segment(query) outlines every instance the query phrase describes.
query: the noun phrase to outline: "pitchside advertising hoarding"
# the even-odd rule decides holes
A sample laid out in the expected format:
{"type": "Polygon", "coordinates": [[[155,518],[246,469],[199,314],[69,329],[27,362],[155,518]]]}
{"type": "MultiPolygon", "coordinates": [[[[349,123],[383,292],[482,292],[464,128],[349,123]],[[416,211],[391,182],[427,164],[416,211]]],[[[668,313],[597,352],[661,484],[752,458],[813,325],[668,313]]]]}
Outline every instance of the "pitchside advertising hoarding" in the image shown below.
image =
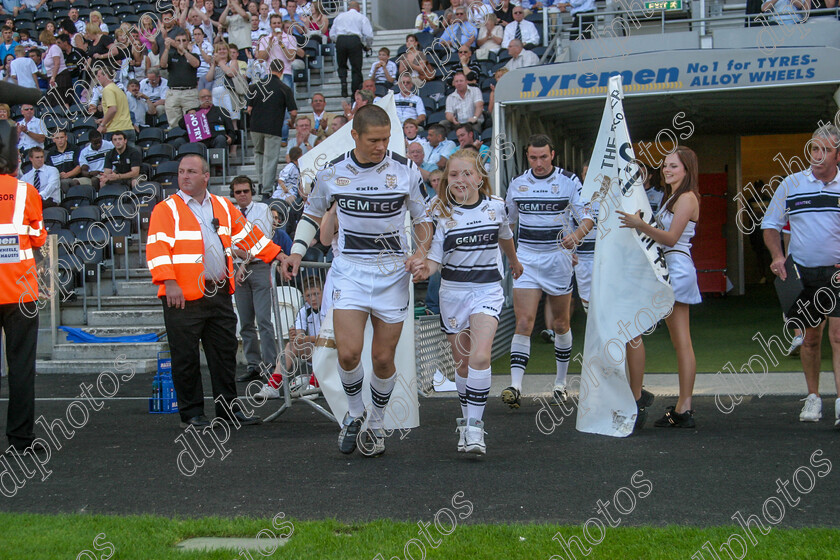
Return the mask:
{"type": "Polygon", "coordinates": [[[770,55],[760,49],[707,49],[672,51],[628,55],[525,68],[510,73],[501,80],[496,90],[496,99],[503,103],[574,97],[604,96],[607,92],[610,76],[621,75],[625,93],[684,92],[747,87],[761,87],[810,83],[840,82],[840,49],[825,47],[798,47],[794,48],[778,48],[770,55]]]}

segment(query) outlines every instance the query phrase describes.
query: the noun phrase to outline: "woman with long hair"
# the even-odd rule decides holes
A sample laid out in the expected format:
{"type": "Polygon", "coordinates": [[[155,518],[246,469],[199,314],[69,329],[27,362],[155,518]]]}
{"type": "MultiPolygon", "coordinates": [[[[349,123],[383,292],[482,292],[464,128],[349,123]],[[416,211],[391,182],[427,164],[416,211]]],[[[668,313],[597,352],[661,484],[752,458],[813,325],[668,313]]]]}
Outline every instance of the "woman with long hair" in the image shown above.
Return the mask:
{"type": "MultiPolygon", "coordinates": [[[[700,201],[697,157],[694,151],[684,146],[679,146],[665,158],[661,171],[666,184],[664,198],[665,202],[655,216],[656,226],[649,224],[640,216],[640,212],[633,214],[617,211],[623,227],[634,228],[663,246],[670,281],[675,297],[674,307],[666,322],[677,357],[679,381],[679,395],[676,405],[668,407],[664,416],[655,422],[655,427],[695,428],[692,397],[696,373],[696,361],[690,334],[689,305],[700,303],[701,299],[696,272],[690,253],[691,239],[695,234],[700,212],[700,201]]],[[[636,428],[641,428],[646,417],[646,408],[653,402],[653,395],[642,389],[645,360],[645,350],[640,336],[627,344],[627,359],[631,388],[637,401],[638,412],[636,428]]]]}
{"type": "Polygon", "coordinates": [[[458,451],[483,455],[486,451],[482,418],[491,383],[491,351],[504,299],[499,248],[506,254],[513,277],[518,278],[524,270],[517,257],[504,200],[492,195],[489,178],[476,150],[467,148],[455,152],[448,160],[439,188],[440,195],[431,203],[431,213],[436,222],[435,234],[426,261],[418,266],[415,282],[426,278],[441,268],[440,307],[442,328],[450,342],[456,367],[456,384],[460,399],[462,416],[456,423],[459,436],[458,451]]]}
{"type": "Polygon", "coordinates": [[[321,0],[316,0],[312,5],[312,12],[310,16],[304,18],[306,23],[307,31],[307,36],[325,44],[329,41],[329,20],[326,15],[321,0]]]}
{"type": "Polygon", "coordinates": [[[97,11],[91,11],[89,15],[89,22],[94,24],[100,28],[101,32],[107,34],[109,31],[108,25],[104,23],[103,18],[101,12],[97,11]]]}

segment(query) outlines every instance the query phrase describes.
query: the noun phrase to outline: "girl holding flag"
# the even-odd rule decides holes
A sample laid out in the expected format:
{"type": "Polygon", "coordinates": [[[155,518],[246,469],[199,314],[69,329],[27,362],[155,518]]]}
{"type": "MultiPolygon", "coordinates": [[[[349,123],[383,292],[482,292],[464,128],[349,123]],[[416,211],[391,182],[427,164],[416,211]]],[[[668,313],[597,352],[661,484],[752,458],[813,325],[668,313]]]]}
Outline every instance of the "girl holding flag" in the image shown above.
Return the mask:
{"type": "MultiPolygon", "coordinates": [[[[658,427],[695,428],[691,402],[696,373],[696,362],[690,334],[689,315],[689,305],[701,302],[696,272],[690,253],[691,239],[695,233],[700,211],[700,197],[698,185],[698,161],[694,151],[684,146],[679,146],[665,158],[662,168],[662,174],[666,183],[664,197],[666,201],[655,216],[656,226],[650,224],[641,217],[639,212],[634,214],[618,211],[622,227],[634,228],[663,246],[671,284],[675,297],[674,307],[666,322],[677,356],[679,379],[679,397],[675,406],[668,407],[664,416],[654,423],[658,427]]],[[[641,428],[646,417],[645,408],[653,402],[653,394],[642,390],[642,380],[644,372],[645,350],[640,336],[627,344],[627,358],[631,387],[637,400],[638,414],[635,429],[641,428]]]]}

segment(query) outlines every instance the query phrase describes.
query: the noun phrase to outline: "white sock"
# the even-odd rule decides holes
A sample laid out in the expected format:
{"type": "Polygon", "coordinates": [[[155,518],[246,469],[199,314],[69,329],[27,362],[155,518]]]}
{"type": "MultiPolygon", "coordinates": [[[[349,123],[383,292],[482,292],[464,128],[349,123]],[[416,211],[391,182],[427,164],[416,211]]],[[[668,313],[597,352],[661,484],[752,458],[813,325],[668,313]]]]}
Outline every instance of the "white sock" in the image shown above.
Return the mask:
{"type": "Polygon", "coordinates": [[[368,423],[369,428],[381,428],[384,420],[384,412],[392,393],[396,380],[396,372],[388,378],[382,379],[375,375],[371,376],[370,388],[371,392],[372,408],[368,423]]]}
{"type": "Polygon", "coordinates": [[[484,370],[476,370],[470,367],[467,380],[466,392],[467,408],[467,418],[475,418],[481,421],[491,384],[491,367],[484,370]]]}
{"type": "Polygon", "coordinates": [[[530,338],[524,335],[514,334],[511,344],[510,360],[511,378],[511,385],[521,391],[522,387],[522,382],[530,355],[530,338]]]}
{"type": "Polygon", "coordinates": [[[555,385],[565,385],[571,355],[572,345],[572,336],[571,329],[565,333],[555,335],[555,354],[557,369],[555,381],[555,385]]]}
{"type": "Polygon", "coordinates": [[[455,381],[459,398],[463,418],[467,418],[467,404],[466,395],[467,377],[462,377],[456,373],[455,377],[455,381]]]}
{"type": "Polygon", "coordinates": [[[351,417],[357,418],[363,415],[365,409],[362,394],[362,390],[364,375],[364,369],[361,361],[353,370],[349,371],[345,370],[338,364],[338,370],[343,387],[348,399],[348,409],[351,417]]]}

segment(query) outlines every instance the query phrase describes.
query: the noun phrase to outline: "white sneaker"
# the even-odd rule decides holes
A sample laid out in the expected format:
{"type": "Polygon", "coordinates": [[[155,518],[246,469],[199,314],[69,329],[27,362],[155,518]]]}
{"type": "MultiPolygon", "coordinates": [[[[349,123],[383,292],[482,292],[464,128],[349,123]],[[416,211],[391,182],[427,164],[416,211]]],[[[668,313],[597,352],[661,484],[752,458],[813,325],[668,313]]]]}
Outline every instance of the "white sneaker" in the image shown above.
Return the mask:
{"type": "Polygon", "coordinates": [[[255,396],[264,398],[265,399],[279,399],[280,395],[279,388],[274,388],[267,384],[265,384],[261,389],[255,396]]]}
{"type": "Polygon", "coordinates": [[[786,355],[791,356],[796,355],[798,349],[800,348],[804,341],[804,335],[798,335],[793,339],[786,355]]]}
{"type": "Polygon", "coordinates": [[[467,419],[463,418],[457,418],[456,421],[456,431],[459,435],[459,438],[457,450],[459,452],[465,452],[465,432],[467,424],[467,419]]]}
{"type": "Polygon", "coordinates": [[[835,427],[840,427],[840,398],[835,399],[835,427]]]}
{"type": "Polygon", "coordinates": [[[472,418],[467,419],[467,425],[464,431],[465,435],[465,443],[464,452],[482,455],[486,454],[486,448],[484,440],[485,433],[483,429],[484,423],[478,419],[472,418]]]}
{"type": "Polygon", "coordinates": [[[800,414],[800,422],[818,422],[822,416],[822,402],[819,396],[811,392],[803,401],[805,402],[800,414]]]}
{"type": "MultiPolygon", "coordinates": [[[[320,396],[316,393],[312,393],[310,394],[304,395],[302,398],[309,400],[315,400],[320,396]]],[[[317,390],[317,389],[316,385],[311,384],[307,386],[307,391],[312,390],[317,390]]]]}

